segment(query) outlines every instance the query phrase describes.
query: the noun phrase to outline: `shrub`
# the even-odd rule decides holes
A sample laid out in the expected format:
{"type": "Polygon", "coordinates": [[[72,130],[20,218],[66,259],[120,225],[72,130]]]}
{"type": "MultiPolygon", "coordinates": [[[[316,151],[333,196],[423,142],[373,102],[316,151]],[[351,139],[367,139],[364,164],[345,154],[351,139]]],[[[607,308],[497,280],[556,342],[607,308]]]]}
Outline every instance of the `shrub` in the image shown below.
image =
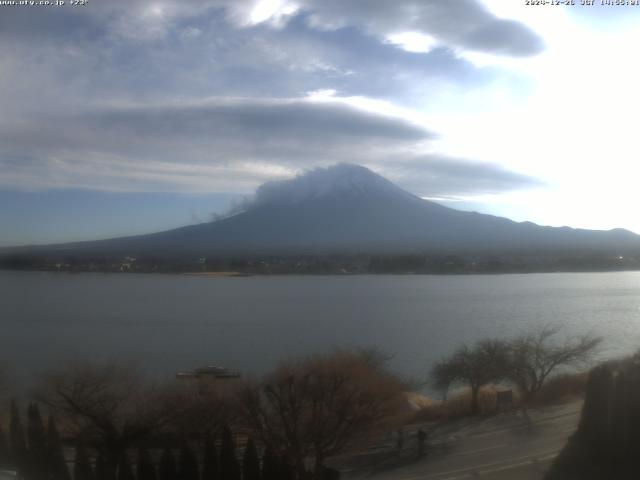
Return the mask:
{"type": "Polygon", "coordinates": [[[582,396],[585,391],[588,375],[586,372],[571,374],[562,374],[549,379],[540,391],[536,399],[536,404],[541,405],[560,403],[572,400],[582,396]]]}

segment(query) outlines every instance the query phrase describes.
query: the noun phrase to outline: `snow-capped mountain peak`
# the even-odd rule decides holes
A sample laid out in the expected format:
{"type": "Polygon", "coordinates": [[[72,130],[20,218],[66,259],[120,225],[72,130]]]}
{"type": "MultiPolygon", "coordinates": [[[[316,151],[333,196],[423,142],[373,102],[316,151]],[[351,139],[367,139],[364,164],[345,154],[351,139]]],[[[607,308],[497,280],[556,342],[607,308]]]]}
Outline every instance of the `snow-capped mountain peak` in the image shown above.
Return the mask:
{"type": "Polygon", "coordinates": [[[381,176],[362,166],[345,163],[341,163],[333,166],[311,170],[289,180],[269,182],[258,188],[254,202],[255,206],[293,204],[312,199],[333,197],[340,198],[347,196],[352,197],[375,196],[390,196],[408,198],[417,198],[403,190],[381,176]]]}

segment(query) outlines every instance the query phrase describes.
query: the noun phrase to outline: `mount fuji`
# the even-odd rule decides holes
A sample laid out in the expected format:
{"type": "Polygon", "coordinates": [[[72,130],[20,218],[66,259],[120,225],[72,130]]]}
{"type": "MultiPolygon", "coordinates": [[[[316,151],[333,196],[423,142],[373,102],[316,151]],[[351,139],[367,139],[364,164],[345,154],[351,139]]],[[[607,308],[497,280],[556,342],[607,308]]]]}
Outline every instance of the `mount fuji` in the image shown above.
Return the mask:
{"type": "Polygon", "coordinates": [[[413,195],[364,167],[351,164],[339,164],[331,167],[315,169],[289,180],[267,183],[258,188],[254,198],[246,203],[241,210],[215,221],[152,234],[95,241],[20,248],[33,252],[60,253],[77,255],[186,256],[275,255],[352,253],[526,253],[595,252],[617,254],[640,251],[640,236],[623,229],[604,231],[541,226],[528,222],[518,222],[495,216],[452,209],[413,195]]]}

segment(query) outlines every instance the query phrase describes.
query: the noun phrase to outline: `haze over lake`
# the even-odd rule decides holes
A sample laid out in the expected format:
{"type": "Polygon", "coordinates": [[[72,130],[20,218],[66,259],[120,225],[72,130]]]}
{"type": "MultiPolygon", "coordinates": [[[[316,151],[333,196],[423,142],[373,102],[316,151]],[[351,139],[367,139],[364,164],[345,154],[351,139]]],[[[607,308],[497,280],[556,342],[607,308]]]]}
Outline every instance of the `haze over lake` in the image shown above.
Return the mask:
{"type": "Polygon", "coordinates": [[[423,377],[433,361],[450,352],[461,342],[469,342],[484,336],[507,336],[548,324],[562,325],[565,336],[591,332],[604,336],[603,357],[629,353],[640,348],[640,272],[440,276],[423,275],[329,276],[296,276],[231,278],[133,274],[63,274],[0,271],[0,359],[9,362],[16,378],[27,380],[35,372],[57,365],[63,359],[132,359],[140,362],[149,373],[171,377],[175,372],[207,364],[220,364],[249,373],[262,373],[285,357],[325,350],[338,346],[377,346],[394,355],[393,368],[414,377],[423,377]]]}

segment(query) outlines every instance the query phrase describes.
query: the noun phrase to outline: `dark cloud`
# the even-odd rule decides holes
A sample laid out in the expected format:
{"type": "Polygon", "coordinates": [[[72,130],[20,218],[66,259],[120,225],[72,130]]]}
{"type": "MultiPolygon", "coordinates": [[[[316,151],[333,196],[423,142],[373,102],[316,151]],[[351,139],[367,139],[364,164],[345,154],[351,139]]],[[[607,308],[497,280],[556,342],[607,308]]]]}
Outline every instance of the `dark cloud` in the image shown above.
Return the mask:
{"type": "Polygon", "coordinates": [[[306,99],[278,99],[268,100],[246,99],[224,99],[207,101],[195,104],[159,106],[139,106],[128,108],[117,108],[87,114],[83,120],[96,122],[101,130],[114,129],[121,133],[131,132],[137,139],[141,135],[168,137],[187,136],[191,138],[228,138],[233,135],[249,140],[258,138],[276,142],[279,138],[300,139],[304,142],[316,138],[348,137],[351,141],[364,138],[391,140],[422,140],[433,137],[431,133],[403,119],[365,111],[336,100],[315,101],[306,99]]]}
{"type": "MultiPolygon", "coordinates": [[[[359,158],[382,158],[436,137],[433,133],[402,118],[365,110],[337,100],[285,99],[226,99],[166,105],[141,105],[99,108],[72,115],[49,115],[25,124],[0,123],[0,158],[14,159],[25,155],[32,160],[18,165],[15,161],[0,162],[3,182],[24,183],[24,187],[40,186],[48,180],[55,185],[85,184],[95,187],[103,179],[102,189],[117,189],[119,185],[150,190],[170,189],[177,191],[207,188],[206,180],[217,176],[232,185],[239,185],[237,176],[243,173],[250,183],[268,179],[273,173],[282,176],[299,168],[322,163],[332,163],[359,158]]],[[[220,191],[220,186],[212,181],[211,188],[220,191]]]]}
{"type": "Polygon", "coordinates": [[[478,0],[398,0],[391,2],[384,0],[362,0],[346,2],[342,0],[308,0],[303,4],[313,12],[313,23],[317,26],[330,29],[351,25],[359,25],[371,32],[382,36],[409,31],[416,31],[433,37],[442,44],[473,50],[515,56],[528,56],[540,53],[544,49],[542,39],[533,31],[519,22],[502,20],[494,16],[478,0]]]}
{"type": "Polygon", "coordinates": [[[539,53],[542,49],[542,41],[531,31],[524,29],[522,24],[511,20],[494,20],[472,30],[470,33],[463,37],[462,42],[470,48],[476,50],[482,50],[493,53],[516,56],[527,56],[539,53]]]}
{"type": "Polygon", "coordinates": [[[536,179],[507,170],[497,165],[435,155],[417,157],[410,153],[417,143],[430,141],[436,137],[430,131],[400,118],[360,109],[338,100],[282,99],[219,99],[195,104],[112,107],[85,112],[81,115],[47,119],[32,132],[21,129],[21,136],[4,130],[0,138],[0,168],[3,172],[3,181],[33,189],[44,185],[61,186],[80,185],[103,190],[194,191],[212,192],[233,190],[247,192],[268,179],[286,177],[301,169],[347,161],[366,164],[410,191],[423,196],[448,196],[498,193],[541,185],[536,179]],[[66,134],[61,134],[58,125],[64,125],[66,134]],[[18,151],[30,153],[18,157],[18,151]]]}
{"type": "MultiPolygon", "coordinates": [[[[10,31],[0,30],[0,39],[16,39],[12,31],[20,32],[20,42],[13,43],[14,48],[0,52],[0,57],[7,66],[5,91],[14,90],[13,98],[20,96],[20,109],[31,102],[24,97],[35,98],[39,107],[66,105],[101,97],[158,99],[169,96],[190,97],[221,95],[252,96],[297,96],[316,89],[333,88],[344,94],[372,96],[415,103],[417,97],[436,95],[440,86],[450,83],[466,89],[488,85],[496,76],[506,74],[494,68],[478,68],[443,45],[424,55],[405,51],[355,26],[348,26],[337,30],[325,31],[309,27],[309,15],[301,13],[291,18],[285,28],[275,29],[263,24],[248,28],[239,28],[225,20],[224,10],[215,7],[199,17],[178,18],[164,26],[165,36],[152,41],[124,36],[114,37],[120,23],[115,12],[103,19],[96,14],[80,16],[72,9],[53,9],[54,15],[39,15],[9,14],[1,20],[10,24],[10,31]],[[42,88],[42,78],[49,79],[47,88],[42,88]]],[[[142,17],[140,29],[151,21],[142,17]]],[[[127,13],[135,19],[136,10],[127,13]]]]}
{"type": "Polygon", "coordinates": [[[142,0],[134,2],[114,1],[93,3],[89,8],[3,8],[0,17],[0,41],[13,47],[0,50],[0,101],[5,112],[21,114],[26,110],[66,109],[101,98],[157,100],[169,98],[199,98],[210,96],[295,97],[316,89],[333,88],[345,95],[373,96],[414,105],[455,86],[467,89],[489,85],[497,77],[510,74],[495,68],[478,68],[462,58],[456,50],[472,48],[504,54],[525,55],[534,42],[521,24],[495,18],[475,0],[462,0],[445,2],[422,0],[348,2],[300,0],[297,12],[287,17],[277,29],[270,22],[248,25],[250,13],[257,0],[201,0],[190,3],[188,8],[179,2],[142,0]],[[389,43],[386,35],[405,30],[416,30],[436,37],[440,45],[427,53],[409,53],[389,43]]]}
{"type": "Polygon", "coordinates": [[[167,104],[143,104],[96,108],[76,114],[50,114],[28,123],[1,122],[0,137],[5,148],[13,146],[17,151],[30,148],[72,150],[76,148],[111,151],[124,155],[145,153],[154,157],[173,155],[191,145],[212,148],[216,155],[235,155],[238,151],[226,152],[214,148],[226,145],[244,145],[251,149],[276,150],[278,145],[321,146],[328,149],[327,143],[344,144],[376,144],[411,143],[434,138],[435,134],[402,118],[358,108],[338,99],[313,100],[309,98],[283,99],[219,98],[202,101],[167,104]]]}
{"type": "Polygon", "coordinates": [[[519,23],[496,18],[476,0],[348,0],[301,0],[280,19],[251,24],[250,13],[257,0],[198,0],[188,3],[164,0],[112,0],[90,4],[87,8],[0,8],[0,41],[12,47],[0,49],[0,103],[4,108],[0,124],[0,184],[34,188],[75,186],[99,190],[247,191],[266,179],[285,177],[299,169],[345,161],[382,164],[411,156],[436,135],[404,119],[357,108],[342,101],[313,102],[302,97],[316,89],[336,89],[339,95],[381,98],[414,106],[455,87],[466,90],[485,86],[508,73],[497,69],[476,67],[460,56],[460,49],[519,56],[535,54],[542,47],[538,36],[519,23]],[[434,38],[438,45],[427,53],[411,53],[389,43],[388,35],[407,31],[421,32],[434,38]]]}
{"type": "Polygon", "coordinates": [[[499,165],[488,162],[481,162],[438,155],[427,155],[419,158],[397,161],[384,166],[391,178],[404,188],[420,196],[435,197],[449,197],[504,193],[510,191],[539,187],[543,185],[541,181],[533,177],[510,171],[499,165]]]}
{"type": "MultiPolygon", "coordinates": [[[[284,3],[281,13],[270,18],[270,24],[285,25],[297,14],[308,14],[312,25],[320,29],[331,30],[351,26],[365,30],[383,39],[388,35],[409,31],[416,31],[433,37],[441,43],[453,47],[517,56],[535,55],[543,49],[542,40],[532,31],[521,23],[499,19],[485,8],[478,0],[353,0],[291,0],[284,3]]],[[[30,35],[58,37],[64,35],[79,36],[111,36],[112,40],[123,38],[142,41],[159,39],[186,22],[195,22],[216,12],[224,12],[225,17],[237,26],[248,27],[255,21],[251,15],[259,0],[198,0],[190,2],[188,6],[174,0],[147,0],[129,1],[111,0],[107,2],[97,2],[84,9],[58,8],[41,9],[36,13],[30,8],[4,8],[0,19],[0,31],[25,38],[30,35]]]]}
{"type": "MultiPolygon", "coordinates": [[[[380,41],[373,36],[356,27],[346,27],[334,30],[322,31],[309,27],[309,16],[297,15],[283,30],[259,29],[272,44],[282,43],[290,45],[292,64],[296,66],[295,76],[303,81],[308,90],[333,87],[343,94],[360,95],[390,99],[415,105],[418,99],[435,95],[441,85],[455,86],[462,88],[478,88],[489,84],[498,76],[506,73],[495,68],[479,68],[463,58],[452,49],[445,46],[434,47],[429,53],[416,53],[403,50],[394,45],[380,41]],[[314,63],[297,63],[295,59],[314,59],[314,63]]],[[[281,82],[282,69],[275,69],[275,82],[281,82]]]]}
{"type": "Polygon", "coordinates": [[[107,22],[100,22],[98,16],[82,14],[81,9],[58,8],[42,9],[37,12],[32,8],[12,8],[8,7],[2,9],[0,16],[0,35],[6,39],[11,37],[14,45],[24,42],[31,43],[35,41],[84,40],[89,40],[97,38],[105,34],[107,22]]]}

